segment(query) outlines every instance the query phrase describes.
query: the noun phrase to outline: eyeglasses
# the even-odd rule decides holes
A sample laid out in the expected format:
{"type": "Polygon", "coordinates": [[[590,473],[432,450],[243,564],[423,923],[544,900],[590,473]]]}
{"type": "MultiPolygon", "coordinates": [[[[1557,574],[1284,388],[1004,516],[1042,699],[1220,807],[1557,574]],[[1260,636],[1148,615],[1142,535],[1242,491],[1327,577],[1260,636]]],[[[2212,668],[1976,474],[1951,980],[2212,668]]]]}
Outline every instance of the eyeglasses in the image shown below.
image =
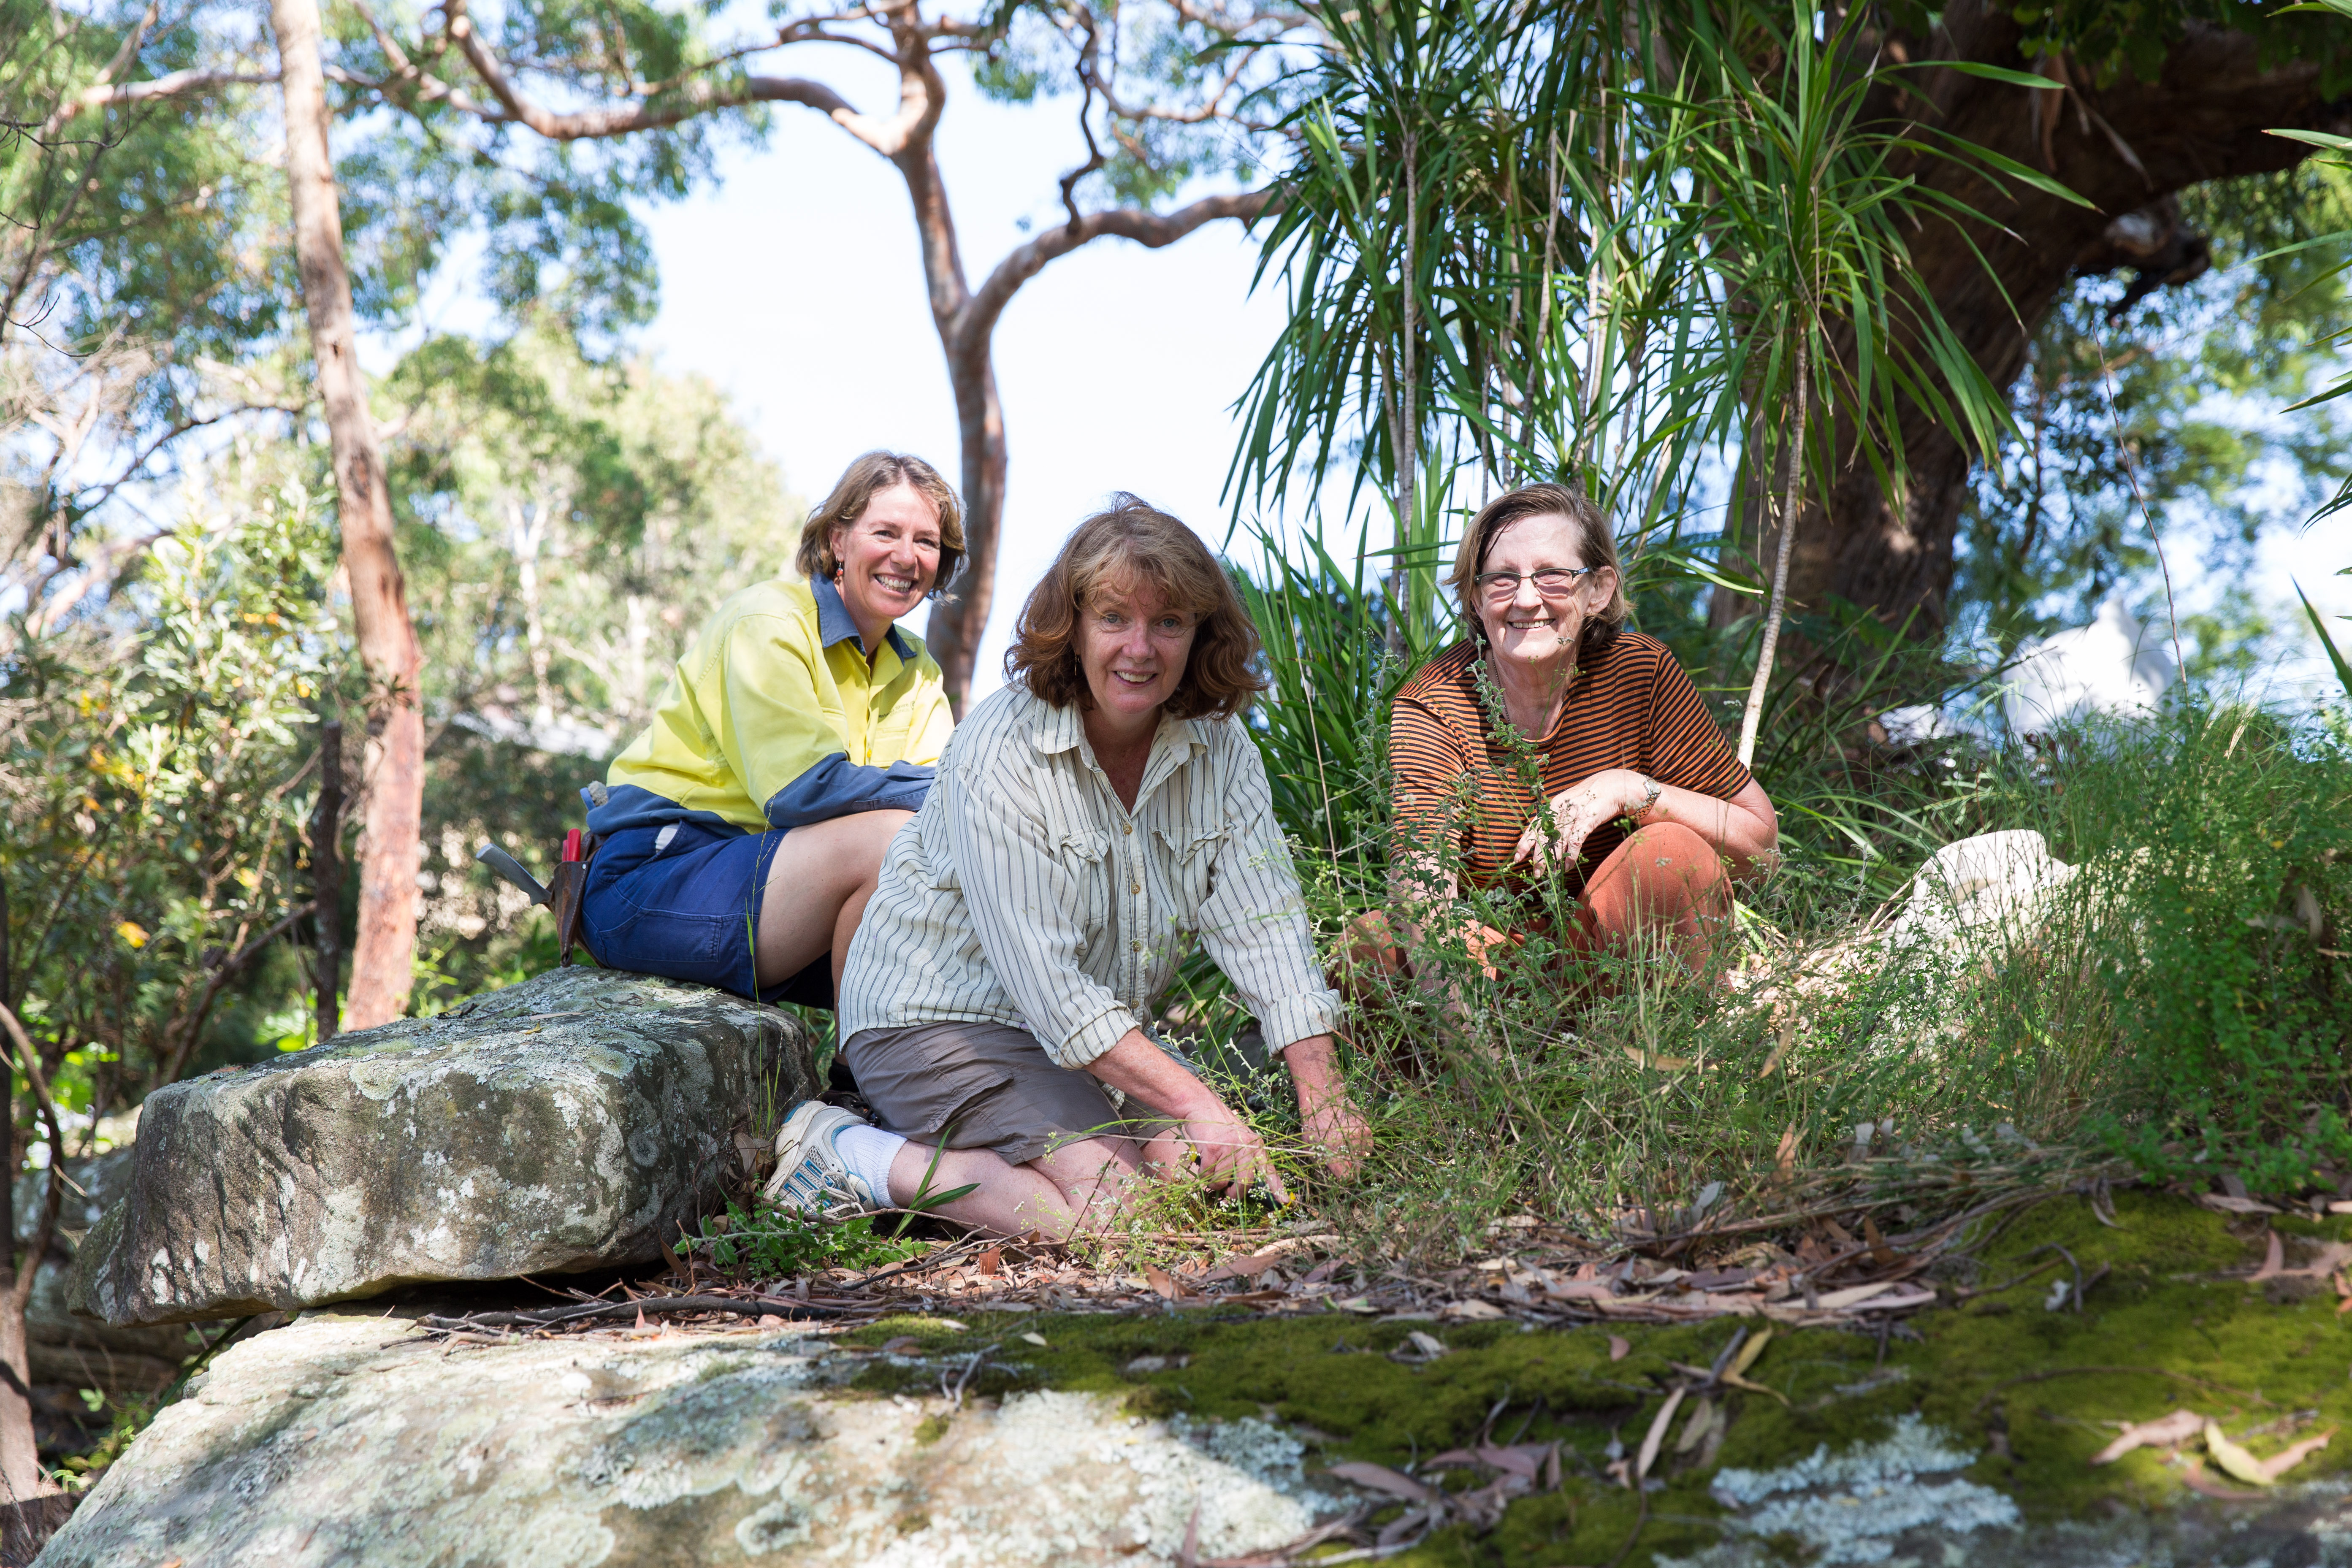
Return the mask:
{"type": "MultiPolygon", "coordinates": [[[[1540,595],[1549,599],[1564,598],[1573,592],[1580,579],[1600,569],[1595,567],[1568,568],[1549,567],[1538,570],[1523,579],[1532,582],[1540,595]]],[[[1519,573],[1496,572],[1479,574],[1473,579],[1476,592],[1487,599],[1507,600],[1516,597],[1523,577],[1519,573]]]]}

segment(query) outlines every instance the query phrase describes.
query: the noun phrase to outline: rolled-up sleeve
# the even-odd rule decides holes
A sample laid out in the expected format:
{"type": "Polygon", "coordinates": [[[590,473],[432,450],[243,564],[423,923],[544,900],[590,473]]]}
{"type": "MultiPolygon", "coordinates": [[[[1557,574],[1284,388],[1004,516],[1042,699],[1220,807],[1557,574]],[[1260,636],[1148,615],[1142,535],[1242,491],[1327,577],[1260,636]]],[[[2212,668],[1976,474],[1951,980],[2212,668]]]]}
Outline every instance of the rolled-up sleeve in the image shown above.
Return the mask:
{"type": "Polygon", "coordinates": [[[1333,1030],[1340,1014],[1340,999],[1326,984],[1315,956],[1312,935],[1289,850],[1274,814],[1269,786],[1257,748],[1245,740],[1228,749],[1223,768],[1227,830],[1214,858],[1209,895],[1197,912],[1197,931],[1208,953],[1249,1004],[1269,1045],[1277,1048],[1333,1030]]]}
{"type": "Polygon", "coordinates": [[[1064,861],[1034,800],[1022,802],[989,780],[950,764],[938,779],[928,808],[944,814],[949,844],[972,926],[983,956],[1041,1046],[1064,1068],[1082,1068],[1113,1047],[1139,1022],[1114,993],[1081,967],[1087,937],[1075,911],[1086,907],[1086,889],[1064,861]]]}

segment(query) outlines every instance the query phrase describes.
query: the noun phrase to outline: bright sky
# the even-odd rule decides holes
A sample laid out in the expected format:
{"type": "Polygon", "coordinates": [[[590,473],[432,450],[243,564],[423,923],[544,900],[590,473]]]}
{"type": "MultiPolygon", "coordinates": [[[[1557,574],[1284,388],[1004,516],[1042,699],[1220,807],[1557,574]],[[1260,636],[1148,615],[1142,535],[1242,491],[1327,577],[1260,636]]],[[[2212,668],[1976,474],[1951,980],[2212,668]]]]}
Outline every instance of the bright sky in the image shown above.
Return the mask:
{"type": "MultiPolygon", "coordinates": [[[[720,184],[690,202],[649,215],[662,275],[663,310],[646,342],[671,372],[698,372],[726,389],[798,492],[814,500],[856,453],[884,446],[924,454],[953,479],[960,467],[953,405],[926,300],[915,231],[903,184],[888,163],[815,113],[781,105],[768,147],[725,156],[720,184]]],[[[1003,551],[975,694],[993,689],[1008,628],[1023,598],[1069,528],[1115,489],[1132,489],[1221,541],[1229,513],[1217,499],[1239,432],[1233,407],[1282,323],[1278,279],[1251,294],[1255,252],[1238,226],[1224,222],[1160,251],[1106,239],[1047,267],[1017,295],[996,335],[996,361],[1011,453],[1003,551]]],[[[938,147],[973,284],[1024,238],[1017,219],[1051,223],[1060,213],[1055,184],[1076,146],[1067,103],[1025,109],[992,105],[954,78],[938,147]]],[[[2294,607],[2292,576],[2330,616],[2351,615],[2352,516],[2302,534],[2275,530],[2263,547],[2254,590],[2283,621],[2294,607]]],[[[896,95],[885,66],[843,52],[817,71],[863,108],[887,109],[896,95]]],[[[2186,540],[2169,541],[2183,610],[2210,600],[2221,585],[2199,571],[2186,540]]],[[[2285,689],[2330,682],[2307,635],[2303,658],[2278,674],[2285,689]]],[[[2352,651],[2352,622],[2332,621],[2341,646],[2352,651]]]]}

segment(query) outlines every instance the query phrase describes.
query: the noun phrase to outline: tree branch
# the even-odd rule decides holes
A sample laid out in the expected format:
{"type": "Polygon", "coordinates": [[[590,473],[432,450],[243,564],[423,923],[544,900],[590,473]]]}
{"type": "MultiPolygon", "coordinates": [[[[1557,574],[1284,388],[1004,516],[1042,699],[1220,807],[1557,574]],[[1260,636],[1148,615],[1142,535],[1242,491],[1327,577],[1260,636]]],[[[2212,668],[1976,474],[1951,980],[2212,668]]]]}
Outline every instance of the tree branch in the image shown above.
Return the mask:
{"type": "Polygon", "coordinates": [[[1274,200],[1274,191],[1261,190],[1204,198],[1170,214],[1160,214],[1127,209],[1099,211],[1047,230],[1005,257],[958,313],[952,333],[958,344],[984,341],[1018,289],[1050,262],[1099,237],[1122,237],[1155,249],[1174,243],[1206,224],[1228,217],[1253,224],[1274,200]]]}
{"type": "MultiPolygon", "coordinates": [[[[551,141],[611,138],[670,126],[705,113],[761,102],[793,102],[814,109],[882,155],[895,157],[904,147],[929,107],[921,95],[907,93],[898,113],[885,120],[859,113],[831,86],[803,79],[747,76],[732,83],[689,82],[664,94],[660,100],[568,112],[555,111],[524,95],[482,40],[467,12],[466,0],[447,0],[446,29],[499,106],[497,110],[467,100],[459,92],[419,73],[426,94],[488,121],[512,121],[551,141]]],[[[812,41],[846,42],[827,36],[812,41]]]]}
{"type": "Polygon", "coordinates": [[[260,86],[277,83],[278,73],[233,70],[203,70],[189,68],[141,81],[119,84],[98,82],[68,99],[43,128],[44,138],[53,136],[77,115],[89,110],[123,107],[192,95],[228,86],[260,86]]]}

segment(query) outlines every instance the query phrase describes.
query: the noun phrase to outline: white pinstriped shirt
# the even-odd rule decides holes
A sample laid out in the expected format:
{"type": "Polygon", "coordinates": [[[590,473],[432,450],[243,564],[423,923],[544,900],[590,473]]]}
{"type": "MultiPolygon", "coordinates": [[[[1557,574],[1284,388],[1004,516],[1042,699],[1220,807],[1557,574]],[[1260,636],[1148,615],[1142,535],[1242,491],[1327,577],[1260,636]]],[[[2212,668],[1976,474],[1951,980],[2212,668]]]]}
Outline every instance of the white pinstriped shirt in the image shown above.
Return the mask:
{"type": "Polygon", "coordinates": [[[1148,1018],[1194,934],[1253,1010],[1273,1048],[1332,1030],[1340,1005],[1319,971],[1288,849],[1276,823],[1259,752],[1238,721],[1161,719],[1131,814],[1123,807],[1085,739],[1079,710],[1049,707],[1016,680],[982,700],[951,734],[923,809],[894,837],[846,961],[837,1023],[843,1041],[863,1030],[949,1021],[1003,1023],[1027,1028],[1061,1066],[1082,1068],[1148,1018]]]}

